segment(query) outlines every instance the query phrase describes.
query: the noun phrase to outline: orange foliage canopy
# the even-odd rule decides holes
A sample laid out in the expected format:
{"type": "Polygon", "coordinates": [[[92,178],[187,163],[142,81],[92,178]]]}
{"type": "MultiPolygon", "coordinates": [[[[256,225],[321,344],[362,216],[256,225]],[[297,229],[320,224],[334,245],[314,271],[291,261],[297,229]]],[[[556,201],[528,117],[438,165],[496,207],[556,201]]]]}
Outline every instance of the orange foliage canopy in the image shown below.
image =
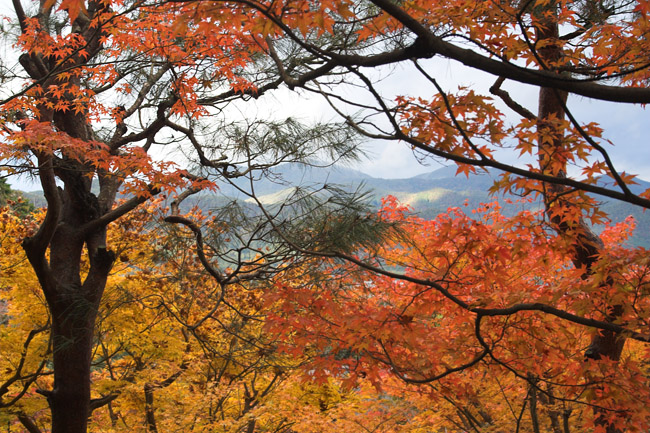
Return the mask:
{"type": "MultiPolygon", "coordinates": [[[[268,321],[267,329],[283,336],[281,349],[290,354],[308,352],[312,357],[306,369],[314,376],[334,374],[346,378],[350,385],[369,379],[380,391],[390,374],[405,382],[404,391],[424,393],[442,411],[436,427],[468,429],[474,424],[498,429],[531,428],[534,419],[550,427],[567,422],[572,431],[591,431],[598,422],[594,406],[604,411],[612,424],[628,431],[645,431],[650,424],[646,403],[650,397],[645,360],[650,350],[645,336],[650,310],[646,293],[650,278],[650,264],[646,248],[628,249],[623,243],[635,225],[632,220],[607,228],[602,235],[605,246],[589,277],[571,264],[570,246],[562,236],[550,235],[536,213],[526,211],[509,218],[502,216],[498,204],[490,203],[469,216],[460,208],[452,208],[431,222],[411,215],[392,198],[386,199],[380,217],[400,223],[401,231],[377,252],[376,270],[309,284],[279,283],[270,300],[279,303],[281,313],[268,321]],[[618,364],[609,359],[595,360],[586,357],[594,333],[598,333],[610,305],[625,305],[619,321],[626,334],[641,341],[632,341],[618,364]]],[[[332,263],[326,272],[332,275],[349,275],[351,270],[332,263]]]]}

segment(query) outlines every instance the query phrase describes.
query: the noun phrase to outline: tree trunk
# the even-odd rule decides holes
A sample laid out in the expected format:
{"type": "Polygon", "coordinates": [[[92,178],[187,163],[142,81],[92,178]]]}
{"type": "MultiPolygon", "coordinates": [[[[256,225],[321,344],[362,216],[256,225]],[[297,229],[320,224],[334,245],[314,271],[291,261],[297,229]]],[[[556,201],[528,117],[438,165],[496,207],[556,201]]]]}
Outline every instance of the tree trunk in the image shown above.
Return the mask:
{"type": "MultiPolygon", "coordinates": [[[[557,177],[566,177],[566,161],[562,160],[563,139],[562,132],[558,129],[557,122],[565,119],[567,92],[549,88],[541,88],[539,94],[538,120],[539,142],[539,162],[541,170],[545,173],[557,177]],[[549,135],[553,138],[548,140],[549,135]]],[[[583,218],[570,224],[553,210],[558,207],[572,206],[562,198],[568,188],[555,184],[544,184],[544,199],[548,215],[558,233],[564,234],[571,228],[574,249],[572,260],[576,267],[585,269],[584,278],[588,277],[603,247],[602,241],[589,227],[583,218]]],[[[559,43],[559,30],[556,14],[539,14],[539,25],[536,29],[537,33],[537,41],[543,47],[538,50],[539,59],[544,63],[543,68],[552,70],[563,57],[562,49],[559,43]]],[[[596,360],[606,357],[614,361],[619,361],[625,341],[620,335],[610,331],[599,331],[593,338],[585,357],[596,360]]],[[[611,306],[606,320],[613,321],[620,315],[621,306],[611,306]]],[[[597,411],[597,416],[608,433],[619,433],[620,431],[607,423],[597,411]]]]}
{"type": "Polygon", "coordinates": [[[25,247],[38,275],[52,315],[52,331],[54,384],[52,391],[43,391],[47,397],[52,416],[52,433],[86,433],[88,417],[90,412],[90,372],[94,339],[94,325],[107,277],[113,263],[113,254],[102,247],[96,247],[97,241],[105,239],[105,229],[100,230],[91,236],[83,237],[79,231],[84,215],[69,209],[77,203],[72,199],[64,204],[63,221],[59,222],[50,244],[50,262],[36,260],[33,244],[27,241],[25,247]],[[82,283],[80,269],[84,245],[88,251],[90,266],[88,274],[82,283]],[[65,222],[66,218],[75,224],[65,222]]]}
{"type": "MultiPolygon", "coordinates": [[[[85,175],[91,168],[76,160],[35,152],[39,161],[41,183],[48,206],[47,214],[37,233],[24,241],[23,246],[37,276],[48,305],[52,320],[51,332],[53,356],[54,383],[52,391],[41,391],[47,398],[52,414],[52,433],[86,433],[90,406],[90,372],[95,322],[108,275],[114,261],[114,254],[106,249],[106,224],[98,224],[92,228],[88,225],[110,209],[109,202],[101,208],[96,196],[91,193],[91,182],[85,175]],[[88,257],[88,271],[82,281],[81,268],[85,252],[88,257]],[[56,177],[63,181],[64,189],[56,186],[56,177]]],[[[44,107],[40,121],[53,122],[58,128],[73,137],[86,140],[90,139],[86,119],[79,114],[62,115],[48,112],[44,107]]]]}
{"type": "MultiPolygon", "coordinates": [[[[83,47],[62,59],[44,54],[37,49],[21,55],[19,61],[25,71],[42,89],[42,94],[33,113],[40,124],[52,127],[53,138],[66,142],[43,146],[39,143],[26,143],[27,147],[37,160],[38,174],[47,204],[47,212],[37,232],[22,244],[39,281],[51,315],[54,382],[52,390],[38,391],[47,397],[52,416],[52,433],[86,433],[89,415],[92,409],[111,401],[114,397],[91,401],[91,369],[95,321],[108,276],[114,261],[114,254],[106,247],[106,229],[109,224],[147,200],[147,195],[135,197],[113,210],[117,192],[123,180],[123,175],[104,171],[91,160],[87,160],[87,152],[97,146],[87,103],[73,90],[86,88],[78,74],[69,72],[94,62],[95,56],[102,51],[104,37],[108,36],[101,24],[100,14],[111,9],[110,5],[99,2],[89,2],[73,22],[69,22],[71,33],[86,42],[83,47]],[[97,196],[90,191],[92,178],[99,179],[100,191],[97,196]],[[57,108],[62,100],[75,109],[57,108]]],[[[53,20],[53,2],[43,2],[35,19],[39,22],[38,31],[45,33],[57,27],[53,20]]],[[[12,3],[23,32],[28,30],[28,17],[17,0],[12,3]]],[[[158,118],[157,128],[151,128],[152,138],[164,123],[158,118]]],[[[162,104],[161,113],[170,106],[162,104]]]]}
{"type": "Polygon", "coordinates": [[[93,333],[92,329],[75,328],[89,322],[89,318],[74,317],[75,324],[56,323],[70,319],[66,318],[54,321],[53,332],[53,338],[55,342],[53,363],[54,371],[54,387],[48,398],[52,416],[52,433],[86,433],[90,399],[90,365],[93,333]]]}

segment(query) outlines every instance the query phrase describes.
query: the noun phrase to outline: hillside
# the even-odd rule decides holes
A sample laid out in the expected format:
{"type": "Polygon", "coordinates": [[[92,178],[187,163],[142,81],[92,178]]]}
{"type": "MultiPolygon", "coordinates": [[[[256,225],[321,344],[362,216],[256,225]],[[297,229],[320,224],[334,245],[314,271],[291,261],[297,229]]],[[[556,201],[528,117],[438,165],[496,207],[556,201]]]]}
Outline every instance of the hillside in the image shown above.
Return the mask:
{"type": "MultiPolygon", "coordinates": [[[[463,175],[456,176],[456,166],[445,167],[406,179],[391,179],[375,178],[358,171],[343,167],[335,167],[324,169],[308,168],[286,165],[275,172],[275,181],[264,180],[256,183],[255,187],[258,197],[262,203],[269,204],[277,202],[292,192],[295,185],[310,186],[327,183],[351,189],[360,188],[369,190],[372,204],[379,207],[382,197],[393,195],[403,203],[410,205],[416,213],[425,218],[433,218],[440,213],[445,212],[449,207],[463,205],[466,201],[470,209],[495,199],[488,192],[499,172],[494,172],[473,175],[468,178],[463,175]]],[[[613,224],[622,221],[631,214],[637,221],[637,228],[631,241],[632,245],[650,247],[650,214],[636,206],[599,197],[603,210],[609,214],[613,224]]],[[[508,215],[520,210],[521,205],[507,205],[502,196],[497,197],[504,207],[503,212],[508,215]]],[[[638,179],[638,185],[633,186],[632,190],[637,193],[650,188],[650,182],[638,179]]],[[[227,197],[232,189],[224,187],[220,193],[227,197]]],[[[606,179],[601,182],[611,186],[611,180],[606,179]]],[[[200,200],[205,202],[208,197],[204,197],[200,200]]],[[[530,208],[542,206],[533,204],[530,208]]]]}
{"type": "MultiPolygon", "coordinates": [[[[382,197],[392,195],[402,202],[411,206],[414,212],[425,218],[430,219],[454,206],[462,206],[466,201],[470,209],[495,199],[487,193],[498,173],[494,171],[468,177],[462,175],[456,176],[456,166],[448,166],[406,179],[391,179],[375,178],[356,170],[338,166],[325,168],[305,167],[289,164],[285,164],[274,169],[267,178],[256,179],[254,186],[257,198],[266,205],[279,202],[293,192],[296,186],[313,187],[325,184],[341,187],[349,190],[360,188],[370,192],[369,197],[372,205],[379,206],[382,197]]],[[[639,246],[650,247],[650,214],[636,206],[611,200],[601,197],[602,209],[610,215],[612,223],[620,222],[630,215],[637,220],[637,228],[630,244],[639,246]]],[[[233,200],[251,201],[232,185],[223,184],[217,193],[203,193],[193,196],[185,205],[197,205],[204,209],[215,209],[233,200]]],[[[504,207],[503,211],[507,216],[520,209],[521,205],[507,205],[500,195],[498,198],[504,207]]],[[[37,206],[44,205],[42,195],[35,193],[22,193],[37,206]]],[[[650,182],[637,180],[639,184],[632,187],[634,193],[650,188],[650,182]]],[[[235,185],[247,190],[248,180],[238,180],[235,185]]],[[[604,179],[601,183],[611,185],[611,180],[604,179]]],[[[541,206],[532,204],[530,208],[541,206]]]]}

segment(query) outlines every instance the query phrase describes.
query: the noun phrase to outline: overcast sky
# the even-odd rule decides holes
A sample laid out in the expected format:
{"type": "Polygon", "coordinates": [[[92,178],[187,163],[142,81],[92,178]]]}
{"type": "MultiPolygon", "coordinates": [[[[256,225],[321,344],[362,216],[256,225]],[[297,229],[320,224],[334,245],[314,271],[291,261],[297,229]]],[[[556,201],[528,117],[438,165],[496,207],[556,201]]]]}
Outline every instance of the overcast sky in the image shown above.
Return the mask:
{"type": "MultiPolygon", "coordinates": [[[[599,102],[572,95],[567,103],[580,123],[594,121],[604,128],[606,138],[612,141],[613,146],[603,142],[619,171],[635,174],[646,180],[650,180],[650,146],[648,142],[648,114],[643,107],[636,105],[599,102]]],[[[449,162],[429,160],[427,165],[421,165],[407,146],[396,142],[385,143],[368,141],[364,147],[369,157],[354,168],[375,177],[392,178],[406,178],[426,172],[435,170],[449,162]]],[[[246,106],[245,110],[255,116],[267,116],[279,118],[290,116],[308,121],[313,120],[334,120],[336,115],[323,100],[293,93],[285,89],[260,99],[257,107],[246,106]]],[[[488,94],[488,89],[494,80],[491,76],[473,71],[449,60],[434,59],[424,63],[430,74],[434,76],[447,91],[454,91],[460,85],[472,87],[479,93],[488,94]]],[[[382,86],[388,94],[405,94],[427,98],[435,92],[432,86],[421,79],[418,74],[406,67],[400,66],[382,71],[382,86]]],[[[537,102],[537,88],[506,82],[503,87],[520,103],[535,113],[537,102]]],[[[24,177],[9,179],[15,188],[26,190],[41,189],[24,177]]],[[[504,153],[499,156],[506,162],[515,164],[519,162],[515,153],[504,153]]],[[[505,113],[509,113],[509,109],[498,102],[505,113]]],[[[0,0],[0,5],[5,5],[7,0],[0,0]]],[[[364,94],[359,94],[358,98],[365,98],[364,94]]]]}
{"type": "MultiPolygon", "coordinates": [[[[592,100],[571,94],[567,104],[580,123],[598,122],[604,130],[604,137],[613,143],[600,142],[608,151],[618,170],[634,174],[645,180],[650,180],[650,153],[648,112],[642,106],[629,104],[617,104],[592,100]]],[[[392,178],[406,178],[440,168],[444,162],[430,160],[427,165],[422,165],[414,156],[407,146],[396,142],[386,143],[368,141],[365,146],[370,158],[355,168],[375,177],[392,178]]],[[[460,86],[468,86],[483,94],[489,94],[488,90],[494,81],[493,77],[473,71],[449,60],[436,59],[426,64],[428,70],[447,91],[454,91],[460,86]]],[[[413,71],[399,66],[390,73],[384,72],[383,88],[394,94],[407,94],[426,98],[435,92],[431,85],[425,82],[413,71]]],[[[325,103],[313,100],[306,103],[294,96],[289,98],[289,103],[280,105],[283,113],[304,118],[308,115],[318,119],[327,119],[334,116],[325,103]]],[[[533,112],[537,112],[537,96],[538,88],[506,81],[502,87],[510,93],[513,98],[533,112]]],[[[519,163],[516,152],[505,152],[500,155],[506,162],[514,164],[519,163]]],[[[516,116],[498,100],[494,103],[515,121],[516,116]]]]}
{"type": "MultiPolygon", "coordinates": [[[[625,104],[615,104],[592,101],[572,96],[569,101],[569,106],[580,121],[586,122],[591,121],[599,123],[604,130],[604,136],[613,143],[601,143],[608,151],[618,170],[638,175],[642,179],[650,181],[650,113],[642,107],[625,104]]],[[[368,142],[367,147],[373,158],[357,168],[362,171],[375,177],[393,178],[410,177],[414,175],[433,170],[441,165],[432,160],[428,167],[419,163],[406,146],[395,143],[368,142]]],[[[514,153],[503,157],[514,163],[518,157],[514,153]]]]}

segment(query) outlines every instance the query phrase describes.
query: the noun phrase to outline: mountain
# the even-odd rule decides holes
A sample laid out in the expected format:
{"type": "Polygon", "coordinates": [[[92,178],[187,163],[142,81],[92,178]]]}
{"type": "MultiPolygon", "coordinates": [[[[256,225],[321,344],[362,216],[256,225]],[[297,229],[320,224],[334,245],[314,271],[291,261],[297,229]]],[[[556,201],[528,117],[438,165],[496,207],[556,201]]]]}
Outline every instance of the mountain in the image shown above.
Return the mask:
{"type": "MultiPolygon", "coordinates": [[[[299,185],[305,187],[327,184],[338,185],[357,185],[372,180],[373,178],[359,171],[341,166],[307,166],[296,164],[282,164],[264,172],[254,179],[255,183],[254,187],[257,197],[276,193],[284,189],[292,188],[299,185]]],[[[246,190],[250,188],[248,179],[243,178],[234,181],[234,186],[224,183],[220,185],[220,193],[227,197],[240,198],[242,195],[235,186],[242,188],[246,190]]]]}
{"type": "MultiPolygon", "coordinates": [[[[431,219],[453,206],[460,206],[467,202],[468,208],[473,209],[484,203],[496,199],[487,192],[500,172],[495,170],[467,177],[463,175],[456,176],[456,166],[449,166],[405,179],[391,179],[375,178],[354,169],[339,166],[325,167],[307,167],[294,164],[284,164],[267,171],[264,178],[255,179],[254,187],[257,198],[264,204],[278,203],[295,191],[296,186],[307,187],[316,187],[325,184],[350,190],[359,189],[368,191],[371,204],[378,207],[383,197],[393,195],[402,203],[410,205],[415,213],[425,218],[431,219]]],[[[637,206],[602,197],[595,197],[602,203],[600,208],[609,214],[612,223],[617,223],[632,215],[638,224],[630,244],[650,248],[650,214],[637,206]]],[[[189,206],[196,205],[204,209],[214,209],[234,200],[245,201],[249,198],[232,185],[222,183],[217,193],[202,193],[192,196],[184,205],[189,206]]],[[[521,204],[506,204],[502,195],[495,197],[502,203],[504,214],[510,215],[523,208],[521,204]]],[[[638,193],[650,189],[650,182],[637,179],[638,184],[630,187],[633,192],[638,193]]],[[[42,194],[34,193],[22,194],[38,206],[44,205],[42,194]]],[[[234,182],[237,187],[249,190],[249,180],[241,179],[234,182]]],[[[612,187],[614,180],[607,178],[601,178],[598,183],[604,186],[612,187]]],[[[527,205],[528,209],[540,208],[540,202],[527,205]]],[[[603,227],[595,227],[599,232],[603,227]]]]}
{"type": "Polygon", "coordinates": [[[406,179],[377,179],[367,182],[368,186],[372,188],[379,202],[380,198],[389,194],[395,196],[403,203],[408,204],[420,215],[425,218],[432,218],[452,206],[459,206],[466,202],[470,208],[475,208],[481,204],[492,200],[488,192],[498,174],[494,172],[477,174],[469,177],[462,175],[456,176],[456,167],[442,167],[432,172],[419,175],[406,179]]]}
{"type": "MultiPolygon", "coordinates": [[[[473,209],[484,203],[494,200],[495,196],[491,196],[488,191],[499,174],[496,170],[468,176],[456,175],[457,168],[453,166],[443,167],[431,172],[404,179],[392,179],[374,178],[358,171],[342,167],[334,167],[326,169],[304,168],[287,165],[280,168],[275,182],[263,181],[255,187],[260,201],[265,204],[276,203],[293,192],[295,185],[309,186],[327,183],[350,189],[361,188],[370,191],[370,200],[373,205],[380,206],[382,196],[393,195],[402,203],[410,205],[415,213],[425,218],[432,218],[454,206],[460,206],[467,202],[468,208],[473,209]]],[[[650,214],[637,206],[598,196],[602,209],[609,214],[612,224],[623,221],[630,215],[634,217],[637,223],[637,228],[630,242],[631,245],[650,247],[650,214]]],[[[501,194],[496,197],[501,202],[504,214],[511,215],[525,207],[520,204],[507,204],[501,194]]],[[[650,188],[650,183],[637,178],[637,185],[631,185],[632,192],[639,193],[650,188]]],[[[614,180],[603,178],[598,183],[604,186],[612,187],[614,180]]],[[[524,206],[529,209],[540,209],[542,203],[535,203],[524,206]]],[[[598,233],[603,227],[595,227],[598,233]]]]}
{"type": "MultiPolygon", "coordinates": [[[[438,214],[446,211],[448,207],[461,205],[467,201],[469,207],[473,208],[493,199],[488,192],[497,176],[496,172],[483,173],[466,177],[462,175],[456,176],[456,167],[443,167],[431,172],[404,179],[393,179],[375,178],[353,169],[336,167],[326,169],[304,168],[292,166],[283,166],[274,175],[275,181],[271,182],[267,180],[256,183],[255,188],[258,199],[266,204],[275,203],[293,192],[297,184],[304,187],[320,185],[324,183],[350,190],[359,188],[370,192],[369,196],[372,204],[379,206],[383,197],[390,195],[397,197],[400,202],[411,205],[415,212],[426,218],[434,217],[438,214]]],[[[222,187],[220,193],[228,197],[228,187],[222,187]]]]}

